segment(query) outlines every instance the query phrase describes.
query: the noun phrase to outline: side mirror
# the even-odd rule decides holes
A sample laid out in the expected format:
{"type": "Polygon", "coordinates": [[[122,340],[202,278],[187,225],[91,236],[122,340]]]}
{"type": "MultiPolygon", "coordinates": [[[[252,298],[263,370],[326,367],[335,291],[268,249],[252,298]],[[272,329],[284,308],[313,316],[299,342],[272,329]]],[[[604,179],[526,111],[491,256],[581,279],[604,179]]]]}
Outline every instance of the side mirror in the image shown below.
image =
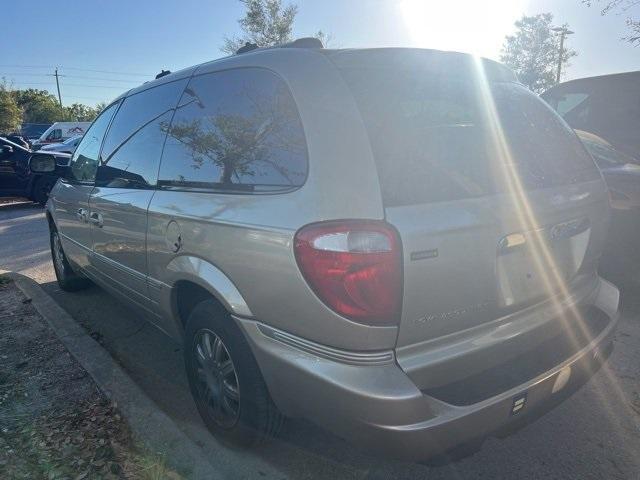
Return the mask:
{"type": "Polygon", "coordinates": [[[56,159],[54,155],[40,154],[36,153],[31,156],[29,163],[29,168],[32,173],[50,173],[55,171],[56,167],[56,159]]]}

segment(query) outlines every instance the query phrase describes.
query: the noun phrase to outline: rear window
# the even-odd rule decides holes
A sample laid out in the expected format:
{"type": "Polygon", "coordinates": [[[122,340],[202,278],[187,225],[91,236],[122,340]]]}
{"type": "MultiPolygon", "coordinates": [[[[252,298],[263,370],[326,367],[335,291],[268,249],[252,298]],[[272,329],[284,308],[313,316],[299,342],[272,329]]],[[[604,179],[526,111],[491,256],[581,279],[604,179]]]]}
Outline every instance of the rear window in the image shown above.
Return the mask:
{"type": "Polygon", "coordinates": [[[501,192],[507,189],[506,179],[515,171],[525,188],[545,188],[599,178],[597,168],[573,132],[553,110],[523,86],[510,82],[485,83],[486,88],[452,75],[436,74],[416,68],[401,70],[377,67],[342,67],[341,71],[356,100],[369,136],[378,171],[384,203],[389,206],[444,201],[475,197],[501,192]]]}

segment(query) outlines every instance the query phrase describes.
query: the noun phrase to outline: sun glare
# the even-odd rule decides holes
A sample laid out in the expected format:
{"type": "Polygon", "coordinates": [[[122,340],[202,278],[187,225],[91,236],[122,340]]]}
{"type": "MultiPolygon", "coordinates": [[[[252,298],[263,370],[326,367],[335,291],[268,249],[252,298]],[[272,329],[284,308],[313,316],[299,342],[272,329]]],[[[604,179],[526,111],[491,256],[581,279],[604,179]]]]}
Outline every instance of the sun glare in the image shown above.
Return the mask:
{"type": "Polygon", "coordinates": [[[514,22],[522,14],[526,2],[522,0],[461,0],[454,2],[426,0],[401,0],[398,5],[415,47],[460,51],[497,59],[505,35],[512,31],[514,22]]]}

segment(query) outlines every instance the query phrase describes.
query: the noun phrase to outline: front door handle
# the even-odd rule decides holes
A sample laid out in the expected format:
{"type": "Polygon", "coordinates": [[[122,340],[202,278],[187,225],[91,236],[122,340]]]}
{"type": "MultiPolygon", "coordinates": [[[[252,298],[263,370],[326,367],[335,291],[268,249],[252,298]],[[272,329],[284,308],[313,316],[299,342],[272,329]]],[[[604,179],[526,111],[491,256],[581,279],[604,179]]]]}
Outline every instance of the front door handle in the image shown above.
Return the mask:
{"type": "Polygon", "coordinates": [[[88,221],[87,220],[87,210],[83,208],[79,208],[76,213],[76,215],[79,221],[84,222],[88,221]]]}
{"type": "Polygon", "coordinates": [[[90,222],[95,225],[99,228],[103,227],[103,215],[97,212],[91,212],[89,219],[90,222]]]}

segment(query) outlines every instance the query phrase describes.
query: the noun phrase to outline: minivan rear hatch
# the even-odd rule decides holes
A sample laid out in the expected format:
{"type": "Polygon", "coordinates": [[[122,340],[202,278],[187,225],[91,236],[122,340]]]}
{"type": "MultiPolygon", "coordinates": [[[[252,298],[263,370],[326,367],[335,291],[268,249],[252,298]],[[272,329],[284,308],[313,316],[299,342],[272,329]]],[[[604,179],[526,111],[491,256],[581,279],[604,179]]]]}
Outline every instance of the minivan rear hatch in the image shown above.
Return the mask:
{"type": "Polygon", "coordinates": [[[517,82],[511,72],[497,63],[460,54],[408,49],[380,49],[328,53],[354,95],[369,137],[379,179],[386,220],[397,229],[402,240],[404,277],[403,303],[397,346],[406,346],[457,332],[500,318],[552,297],[570,293],[573,283],[584,273],[594,276],[601,240],[605,233],[608,207],[601,175],[572,130],[538,97],[517,82]]]}

